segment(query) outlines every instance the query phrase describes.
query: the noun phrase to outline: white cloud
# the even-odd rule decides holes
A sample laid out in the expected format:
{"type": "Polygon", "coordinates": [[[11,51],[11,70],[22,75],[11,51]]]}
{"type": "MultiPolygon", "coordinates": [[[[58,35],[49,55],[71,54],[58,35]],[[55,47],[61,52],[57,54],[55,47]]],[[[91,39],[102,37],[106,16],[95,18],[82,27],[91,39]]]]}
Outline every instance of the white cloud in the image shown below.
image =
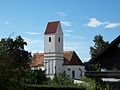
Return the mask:
{"type": "Polygon", "coordinates": [[[90,21],[87,25],[87,26],[92,27],[94,28],[102,25],[102,22],[99,21],[95,18],[90,18],[90,21]]]}
{"type": "Polygon", "coordinates": [[[42,41],[41,43],[41,40],[33,39],[24,38],[27,43],[31,45],[33,44],[38,45],[36,44],[41,45],[42,41]]]}
{"type": "Polygon", "coordinates": [[[26,34],[35,35],[40,35],[42,33],[34,32],[25,32],[26,34]]]}
{"type": "Polygon", "coordinates": [[[70,37],[71,35],[66,33],[65,35],[66,37],[70,37]]]}
{"type": "Polygon", "coordinates": [[[107,28],[114,28],[120,26],[120,23],[109,23],[104,27],[107,28]]]}
{"type": "Polygon", "coordinates": [[[80,36],[73,36],[74,39],[79,39],[83,40],[85,38],[82,36],[78,37],[80,36]]]}
{"type": "Polygon", "coordinates": [[[39,40],[35,39],[24,38],[24,39],[27,43],[27,46],[25,46],[25,49],[33,53],[40,51],[38,52],[43,52],[43,50],[44,46],[43,48],[44,43],[43,40],[39,40]]]}
{"type": "Polygon", "coordinates": [[[68,15],[64,12],[57,12],[58,15],[63,17],[68,15]]]}
{"type": "Polygon", "coordinates": [[[69,33],[75,32],[72,30],[64,30],[64,32],[69,33]]]}
{"type": "Polygon", "coordinates": [[[90,20],[87,24],[83,24],[83,26],[86,26],[94,28],[101,26],[103,26],[105,28],[115,28],[119,26],[120,26],[120,23],[111,23],[108,21],[102,22],[100,21],[95,18],[91,18],[88,20],[90,20]]]}
{"type": "Polygon", "coordinates": [[[62,24],[65,26],[72,26],[71,22],[69,21],[61,21],[61,25],[62,24]]]}

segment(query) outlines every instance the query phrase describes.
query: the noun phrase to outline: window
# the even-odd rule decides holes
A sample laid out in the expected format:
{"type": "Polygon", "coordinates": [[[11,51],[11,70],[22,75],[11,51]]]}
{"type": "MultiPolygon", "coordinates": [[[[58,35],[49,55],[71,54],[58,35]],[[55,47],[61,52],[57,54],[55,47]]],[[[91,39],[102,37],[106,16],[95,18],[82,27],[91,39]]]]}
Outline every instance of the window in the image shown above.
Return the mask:
{"type": "Polygon", "coordinates": [[[75,71],[72,71],[72,78],[75,78],[75,71]]]}
{"type": "Polygon", "coordinates": [[[60,36],[58,39],[58,42],[60,42],[60,36]]]}
{"type": "Polygon", "coordinates": [[[51,42],[51,37],[49,37],[49,42],[51,42]]]}
{"type": "Polygon", "coordinates": [[[68,71],[70,71],[70,68],[68,68],[68,71]]]}

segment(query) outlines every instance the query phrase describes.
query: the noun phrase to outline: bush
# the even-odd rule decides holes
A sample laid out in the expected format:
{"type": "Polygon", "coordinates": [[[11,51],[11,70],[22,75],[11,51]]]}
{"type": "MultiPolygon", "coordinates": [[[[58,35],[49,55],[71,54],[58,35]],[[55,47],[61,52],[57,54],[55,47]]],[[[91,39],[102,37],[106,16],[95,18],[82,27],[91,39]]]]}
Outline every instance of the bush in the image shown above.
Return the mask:
{"type": "Polygon", "coordinates": [[[40,86],[32,85],[33,86],[29,86],[25,89],[28,90],[87,90],[83,87],[79,87],[67,86],[42,86],[44,85],[40,86]]]}

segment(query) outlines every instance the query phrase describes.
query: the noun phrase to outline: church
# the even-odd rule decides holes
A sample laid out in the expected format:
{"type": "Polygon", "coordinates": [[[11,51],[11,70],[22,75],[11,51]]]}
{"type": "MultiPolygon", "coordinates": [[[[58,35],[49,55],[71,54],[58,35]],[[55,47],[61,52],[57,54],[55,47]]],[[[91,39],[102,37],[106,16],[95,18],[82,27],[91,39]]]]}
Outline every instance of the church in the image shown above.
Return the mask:
{"type": "Polygon", "coordinates": [[[63,45],[64,41],[64,37],[62,36],[64,36],[60,22],[61,21],[56,21],[52,22],[48,22],[46,29],[44,33],[44,53],[34,53],[32,63],[31,61],[31,65],[30,65],[32,70],[39,70],[41,68],[42,70],[46,70],[46,73],[47,77],[53,78],[55,74],[64,73],[70,77],[71,79],[75,79],[79,80],[82,76],[84,76],[85,69],[84,65],[81,60],[78,56],[76,52],[74,51],[65,51],[63,50],[64,44],[63,45]]]}

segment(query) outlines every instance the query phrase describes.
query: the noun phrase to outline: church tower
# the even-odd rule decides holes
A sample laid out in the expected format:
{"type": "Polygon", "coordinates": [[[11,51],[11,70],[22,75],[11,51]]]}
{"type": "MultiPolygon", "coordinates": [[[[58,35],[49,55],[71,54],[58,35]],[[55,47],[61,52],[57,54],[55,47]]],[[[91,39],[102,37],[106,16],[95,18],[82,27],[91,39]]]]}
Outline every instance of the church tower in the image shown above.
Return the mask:
{"type": "Polygon", "coordinates": [[[44,34],[44,57],[46,73],[48,75],[52,75],[56,74],[60,72],[62,72],[63,58],[63,33],[60,23],[60,21],[56,21],[54,22],[48,22],[48,24],[44,34]]]}

